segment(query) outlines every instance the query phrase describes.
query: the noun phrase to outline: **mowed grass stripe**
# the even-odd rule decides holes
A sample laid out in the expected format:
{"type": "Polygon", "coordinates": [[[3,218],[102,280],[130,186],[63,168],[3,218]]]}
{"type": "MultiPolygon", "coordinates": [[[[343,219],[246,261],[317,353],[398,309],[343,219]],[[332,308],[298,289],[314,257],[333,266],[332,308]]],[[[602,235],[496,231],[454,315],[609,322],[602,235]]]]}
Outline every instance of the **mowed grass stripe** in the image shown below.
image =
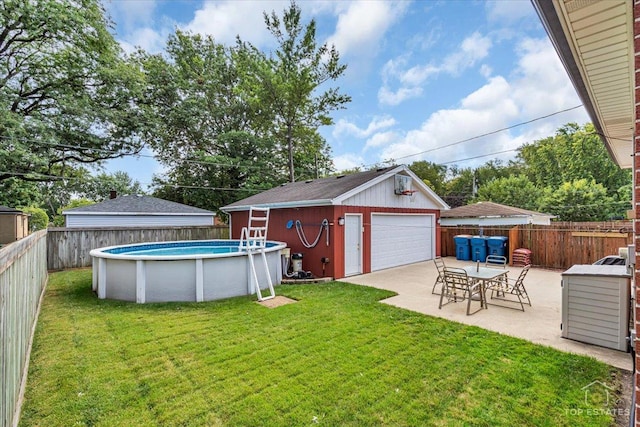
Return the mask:
{"type": "Polygon", "coordinates": [[[568,408],[602,409],[603,401],[585,407],[583,386],[596,380],[612,384],[613,369],[594,360],[564,353],[480,329],[406,311],[377,302],[393,293],[336,282],[318,285],[278,286],[278,292],[299,301],[270,310],[255,303],[252,296],[205,303],[136,305],[132,303],[98,300],[90,290],[91,271],[52,273],[35,339],[22,424],[56,426],[79,425],[125,426],[134,425],[298,425],[315,424],[356,426],[367,425],[567,425],[609,425],[612,419],[604,410],[589,417],[572,416],[568,408]]]}

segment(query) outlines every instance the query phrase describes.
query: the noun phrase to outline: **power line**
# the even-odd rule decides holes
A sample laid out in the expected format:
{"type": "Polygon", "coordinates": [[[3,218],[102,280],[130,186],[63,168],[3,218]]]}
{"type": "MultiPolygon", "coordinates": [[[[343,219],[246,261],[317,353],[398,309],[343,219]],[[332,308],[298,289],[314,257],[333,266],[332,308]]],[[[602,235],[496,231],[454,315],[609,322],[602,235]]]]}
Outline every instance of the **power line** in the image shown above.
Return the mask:
{"type": "Polygon", "coordinates": [[[484,137],[502,132],[508,130],[544,119],[563,113],[583,107],[583,105],[581,104],[576,106],[565,109],[519,123],[503,128],[478,135],[458,141],[440,146],[412,154],[391,159],[381,162],[384,163],[392,163],[398,160],[416,156],[461,144],[467,142],[484,137]]]}
{"type": "Polygon", "coordinates": [[[494,155],[503,154],[509,152],[517,151],[519,149],[517,148],[515,149],[511,149],[487,154],[470,157],[446,162],[438,163],[441,165],[445,165],[453,163],[463,162],[469,160],[485,157],[493,156],[494,155]]]}
{"type": "MultiPolygon", "coordinates": [[[[508,130],[544,119],[582,107],[583,104],[579,105],[538,117],[503,128],[478,135],[469,138],[419,152],[384,161],[380,163],[392,163],[398,160],[412,157],[450,147],[508,130]]],[[[84,150],[91,150],[118,155],[119,157],[134,156],[153,159],[158,161],[157,156],[153,155],[137,153],[125,153],[123,154],[118,151],[79,145],[66,144],[25,138],[16,138],[23,142],[30,142],[38,144],[50,145],[64,148],[84,150]]],[[[248,169],[253,169],[260,170],[264,167],[249,165],[241,165],[237,162],[232,164],[206,161],[183,159],[182,162],[190,164],[195,164],[222,167],[240,167],[248,169]]],[[[518,150],[515,149],[468,158],[457,161],[462,161],[474,159],[518,150]]],[[[0,136],[1,139],[13,139],[6,136],[0,136]]],[[[455,163],[456,161],[451,161],[440,164],[446,164],[455,163]]],[[[371,164],[364,167],[375,165],[371,164]]]]}

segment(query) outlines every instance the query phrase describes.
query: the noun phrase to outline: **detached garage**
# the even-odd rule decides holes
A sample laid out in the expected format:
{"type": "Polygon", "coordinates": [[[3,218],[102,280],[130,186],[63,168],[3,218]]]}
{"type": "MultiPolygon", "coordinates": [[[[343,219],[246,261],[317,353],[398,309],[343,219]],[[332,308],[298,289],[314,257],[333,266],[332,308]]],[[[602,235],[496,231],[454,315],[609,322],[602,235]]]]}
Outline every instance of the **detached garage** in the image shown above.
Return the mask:
{"type": "Polygon", "coordinates": [[[435,240],[433,234],[435,229],[434,224],[435,215],[431,214],[376,213],[372,213],[371,220],[371,270],[375,271],[400,265],[418,262],[434,258],[434,250],[435,240]]]}
{"type": "Polygon", "coordinates": [[[340,278],[432,259],[439,254],[439,239],[438,222],[441,209],[448,209],[447,204],[405,166],[401,165],[351,174],[285,184],[221,208],[230,215],[230,235],[239,239],[242,227],[246,226],[250,206],[271,208],[268,232],[268,239],[286,242],[293,253],[303,253],[303,270],[311,272],[314,276],[340,278]]]}

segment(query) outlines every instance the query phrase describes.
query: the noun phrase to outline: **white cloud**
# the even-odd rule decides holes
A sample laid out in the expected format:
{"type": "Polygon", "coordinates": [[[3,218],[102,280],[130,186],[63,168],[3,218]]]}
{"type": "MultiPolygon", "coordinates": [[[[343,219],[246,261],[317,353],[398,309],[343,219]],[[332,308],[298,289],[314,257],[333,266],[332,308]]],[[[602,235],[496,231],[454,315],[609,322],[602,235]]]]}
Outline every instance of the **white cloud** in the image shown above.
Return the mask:
{"type": "Polygon", "coordinates": [[[490,38],[483,36],[480,33],[476,32],[461,42],[460,50],[446,57],[441,68],[448,73],[453,75],[457,75],[462,71],[474,65],[477,61],[486,57],[487,56],[492,45],[490,38]]]}
{"type": "Polygon", "coordinates": [[[156,53],[164,49],[166,40],[168,35],[168,29],[160,30],[162,33],[151,28],[147,27],[142,27],[128,34],[125,40],[120,41],[121,46],[125,52],[130,53],[134,51],[138,47],[139,47],[150,53],[156,53]]]}
{"type": "Polygon", "coordinates": [[[407,99],[419,97],[423,91],[421,87],[402,87],[395,91],[392,91],[385,87],[384,86],[379,89],[378,96],[378,100],[380,104],[385,105],[393,106],[398,105],[407,99]]]}
{"type": "Polygon", "coordinates": [[[393,131],[389,131],[385,132],[377,133],[367,140],[364,149],[365,151],[370,148],[374,148],[388,145],[392,143],[396,142],[400,139],[400,135],[393,131]]]}
{"type": "Polygon", "coordinates": [[[347,9],[339,14],[335,33],[328,40],[329,45],[334,44],[342,56],[374,56],[381,47],[381,41],[389,29],[404,13],[409,3],[405,1],[384,2],[380,1],[357,0],[350,3],[347,9]]]}
{"type": "Polygon", "coordinates": [[[354,168],[364,166],[365,162],[364,158],[354,154],[348,153],[346,154],[340,155],[333,158],[333,162],[336,170],[341,171],[354,168]]]}
{"type": "Polygon", "coordinates": [[[486,3],[487,17],[490,22],[496,22],[502,25],[507,24],[512,24],[524,18],[537,19],[535,15],[534,10],[529,1],[522,0],[518,1],[513,0],[511,1],[489,1],[486,3]]]}
{"type": "MultiPolygon", "coordinates": [[[[463,40],[457,50],[444,58],[441,64],[427,64],[417,65],[407,68],[409,58],[406,54],[386,62],[382,70],[383,85],[378,92],[378,102],[383,105],[397,105],[408,99],[420,96],[424,92],[422,87],[428,79],[441,73],[457,76],[465,70],[473,66],[488,55],[492,45],[491,39],[475,31],[473,34],[463,40]],[[394,81],[400,82],[400,87],[395,90],[390,88],[394,81]]],[[[481,71],[486,71],[486,67],[481,67],[481,71]]]]}
{"type": "Polygon", "coordinates": [[[289,3],[284,1],[270,1],[257,2],[249,1],[235,1],[205,2],[202,8],[196,11],[192,20],[183,27],[186,30],[202,34],[212,35],[217,42],[225,44],[234,44],[237,35],[241,36],[242,40],[250,42],[259,47],[263,47],[271,42],[271,37],[265,25],[263,15],[265,11],[270,14],[273,10],[280,16],[289,3]]]}
{"type": "Polygon", "coordinates": [[[488,79],[491,75],[493,72],[492,68],[488,65],[486,64],[482,64],[479,71],[482,76],[488,79]]]}
{"type": "Polygon", "coordinates": [[[387,128],[395,125],[396,121],[393,117],[387,115],[381,116],[374,117],[368,125],[366,129],[362,129],[344,119],[340,119],[336,124],[333,131],[333,136],[337,138],[343,135],[354,136],[358,138],[365,138],[370,136],[379,130],[387,128]]]}
{"type": "Polygon", "coordinates": [[[486,154],[491,155],[466,162],[463,166],[479,165],[493,158],[513,158],[514,151],[500,155],[492,154],[507,150],[514,150],[524,143],[552,135],[562,124],[572,121],[582,123],[588,120],[583,108],[558,115],[524,126],[478,138],[475,137],[581,104],[551,44],[545,39],[526,39],[513,48],[520,56],[517,67],[509,78],[502,76],[490,77],[484,85],[461,100],[459,108],[438,110],[426,119],[418,129],[408,131],[402,139],[384,147],[379,155],[379,160],[396,159],[409,163],[418,160],[427,160],[438,163],[448,163],[486,154]],[[471,138],[475,139],[461,143],[455,143],[471,138]]]}
{"type": "Polygon", "coordinates": [[[139,25],[149,25],[152,23],[157,4],[156,0],[129,0],[125,1],[112,1],[104,3],[110,15],[121,25],[124,32],[129,32],[139,25]]]}

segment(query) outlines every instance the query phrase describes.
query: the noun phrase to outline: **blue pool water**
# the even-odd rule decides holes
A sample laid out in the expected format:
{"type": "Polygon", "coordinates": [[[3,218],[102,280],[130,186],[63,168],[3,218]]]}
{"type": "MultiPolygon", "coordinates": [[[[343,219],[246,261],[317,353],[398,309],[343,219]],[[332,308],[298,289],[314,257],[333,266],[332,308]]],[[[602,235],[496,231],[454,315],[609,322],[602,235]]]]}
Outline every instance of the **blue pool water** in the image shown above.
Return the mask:
{"type": "MultiPolygon", "coordinates": [[[[225,254],[234,253],[238,252],[239,241],[229,240],[225,241],[191,241],[156,243],[117,247],[103,251],[111,254],[145,256],[171,256],[194,255],[225,254]]],[[[267,242],[267,248],[277,245],[272,242],[267,242]]]]}

